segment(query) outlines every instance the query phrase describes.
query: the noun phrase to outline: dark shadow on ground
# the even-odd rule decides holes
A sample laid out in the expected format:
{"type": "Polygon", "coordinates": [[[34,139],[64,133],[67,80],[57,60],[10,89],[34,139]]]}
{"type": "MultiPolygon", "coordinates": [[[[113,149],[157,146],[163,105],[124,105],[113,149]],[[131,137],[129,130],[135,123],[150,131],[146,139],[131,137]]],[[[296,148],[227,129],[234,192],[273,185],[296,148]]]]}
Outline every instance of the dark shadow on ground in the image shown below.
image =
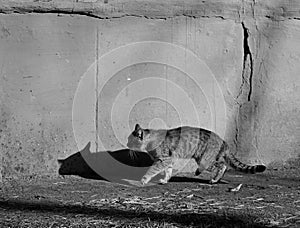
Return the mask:
{"type": "MultiPolygon", "coordinates": [[[[171,178],[169,182],[178,182],[193,183],[197,183],[210,184],[208,179],[202,179],[195,177],[196,178],[190,177],[179,176],[175,176],[171,178]]],[[[220,184],[226,184],[229,182],[221,180],[221,181],[217,183],[220,184]]]]}
{"type": "Polygon", "coordinates": [[[176,176],[172,177],[169,181],[170,182],[184,182],[189,183],[191,182],[196,183],[200,183],[209,184],[209,180],[199,179],[200,178],[187,177],[176,176]]]}
{"type": "Polygon", "coordinates": [[[89,143],[84,149],[70,156],[65,159],[59,159],[58,161],[60,165],[58,172],[61,175],[76,175],[84,178],[101,180],[114,181],[125,179],[139,180],[145,174],[147,170],[153,163],[153,162],[147,153],[125,149],[114,151],[104,151],[93,153],[90,152],[89,147],[89,143]]]}
{"type": "Polygon", "coordinates": [[[226,213],[222,215],[213,212],[209,213],[183,213],[185,212],[177,213],[167,213],[151,211],[123,210],[112,208],[97,208],[89,206],[73,205],[64,205],[51,202],[50,203],[44,202],[29,202],[17,200],[6,201],[4,200],[0,200],[0,208],[13,212],[21,211],[23,213],[29,212],[44,213],[50,214],[71,215],[75,215],[82,214],[86,216],[91,216],[95,219],[99,219],[104,218],[124,220],[132,219],[136,219],[144,221],[171,222],[186,226],[201,227],[266,227],[262,224],[255,222],[257,218],[248,214],[239,215],[226,213]]]}

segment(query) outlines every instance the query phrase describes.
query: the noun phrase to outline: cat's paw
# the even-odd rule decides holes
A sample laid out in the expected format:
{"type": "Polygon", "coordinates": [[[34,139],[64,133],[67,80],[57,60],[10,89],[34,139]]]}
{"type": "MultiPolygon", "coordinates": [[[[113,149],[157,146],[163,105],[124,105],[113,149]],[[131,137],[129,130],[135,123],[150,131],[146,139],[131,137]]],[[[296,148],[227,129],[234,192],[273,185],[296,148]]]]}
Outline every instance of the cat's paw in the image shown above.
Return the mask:
{"type": "Polygon", "coordinates": [[[211,179],[209,182],[209,184],[215,184],[219,181],[217,180],[211,179]]]}
{"type": "Polygon", "coordinates": [[[165,183],[166,185],[168,181],[164,179],[160,179],[159,182],[159,183],[164,185],[165,183]]]}
{"type": "Polygon", "coordinates": [[[150,179],[146,177],[143,177],[140,182],[142,186],[143,185],[146,185],[149,181],[150,179]]]}

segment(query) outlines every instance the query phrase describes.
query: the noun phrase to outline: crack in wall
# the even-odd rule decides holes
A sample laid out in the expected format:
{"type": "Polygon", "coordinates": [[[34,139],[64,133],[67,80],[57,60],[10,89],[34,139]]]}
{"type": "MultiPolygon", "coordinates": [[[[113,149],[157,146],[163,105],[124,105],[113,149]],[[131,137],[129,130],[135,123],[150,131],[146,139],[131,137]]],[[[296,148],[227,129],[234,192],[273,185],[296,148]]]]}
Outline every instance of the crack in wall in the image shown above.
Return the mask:
{"type": "Polygon", "coordinates": [[[253,62],[253,58],[249,43],[249,35],[250,37],[249,31],[244,22],[241,22],[242,27],[243,31],[243,60],[242,77],[242,81],[240,87],[239,92],[236,98],[238,106],[237,108],[237,112],[235,120],[235,131],[234,142],[237,152],[239,148],[238,146],[239,138],[239,118],[240,114],[239,113],[244,103],[248,101],[248,102],[251,101],[253,89],[253,67],[254,69],[253,62]]]}
{"type": "Polygon", "coordinates": [[[234,20],[236,22],[241,22],[244,18],[251,17],[270,18],[275,21],[288,20],[292,19],[299,20],[300,10],[299,12],[300,5],[297,1],[293,1],[288,4],[283,2],[279,5],[268,2],[253,0],[251,1],[247,0],[231,2],[197,1],[192,0],[184,1],[160,1],[156,0],[140,1],[133,1],[121,0],[108,2],[107,0],[101,1],[56,0],[35,0],[17,1],[9,0],[0,2],[0,13],[5,14],[18,13],[22,14],[31,13],[53,13],[81,15],[101,19],[123,18],[129,16],[153,19],[165,19],[173,18],[177,16],[184,16],[196,18],[217,18],[234,20]]]}
{"type": "Polygon", "coordinates": [[[135,14],[124,14],[117,16],[100,16],[94,13],[86,11],[73,11],[55,10],[51,10],[47,9],[49,10],[39,10],[25,11],[15,10],[8,12],[6,12],[2,10],[0,10],[0,14],[5,14],[3,15],[10,14],[35,14],[33,13],[40,14],[48,14],[69,15],[74,15],[85,16],[102,20],[109,19],[119,19],[127,17],[132,17],[150,19],[155,20],[153,19],[162,20],[173,19],[173,18],[182,16],[195,19],[200,18],[214,18],[218,19],[227,20],[232,19],[228,17],[228,18],[221,15],[199,15],[197,16],[185,14],[177,14],[170,16],[151,16],[135,14]]]}
{"type": "MultiPolygon", "coordinates": [[[[117,12],[107,12],[103,9],[95,9],[97,8],[88,9],[68,8],[61,9],[57,7],[47,7],[43,6],[37,7],[25,7],[13,6],[5,8],[2,8],[0,3],[0,14],[29,14],[33,13],[42,14],[48,14],[77,15],[90,17],[98,19],[111,19],[129,17],[133,17],[151,19],[159,19],[164,20],[171,19],[176,17],[183,16],[191,18],[214,18],[226,20],[242,21],[242,15],[246,15],[244,6],[239,10],[228,15],[215,14],[212,12],[204,13],[206,12],[197,13],[199,12],[179,12],[168,15],[163,15],[164,13],[162,11],[162,15],[148,15],[132,13],[127,13],[119,11],[117,12]],[[108,13],[110,15],[104,15],[108,13]],[[112,15],[116,13],[118,15],[112,15]]],[[[264,15],[260,15],[260,17],[264,17],[275,21],[296,20],[300,20],[300,17],[296,16],[292,16],[276,15],[271,15],[267,13],[264,15]]],[[[255,2],[253,5],[252,2],[250,6],[251,10],[251,15],[254,19],[256,17],[255,12],[255,2]]]]}
{"type": "Polygon", "coordinates": [[[239,112],[242,105],[239,105],[237,109],[237,112],[235,120],[235,133],[233,142],[234,142],[235,147],[235,151],[238,151],[239,147],[238,148],[239,130],[239,112]]]}
{"type": "Polygon", "coordinates": [[[272,21],[281,22],[288,20],[300,20],[300,17],[278,17],[271,15],[265,15],[265,18],[272,20],[272,21]]]}
{"type": "MultiPolygon", "coordinates": [[[[242,81],[239,92],[236,98],[238,100],[241,96],[243,100],[246,100],[250,102],[253,89],[253,58],[250,47],[248,42],[249,36],[249,31],[246,27],[243,21],[241,23],[243,30],[243,62],[242,77],[242,81]],[[245,93],[247,89],[248,91],[247,95],[243,96],[245,93]]],[[[241,103],[243,102],[239,102],[237,103],[241,103]]]]}
{"type": "MultiPolygon", "coordinates": [[[[246,63],[249,57],[250,64],[249,62],[249,64],[250,70],[248,82],[249,84],[249,89],[248,96],[247,98],[249,102],[251,99],[252,91],[253,71],[253,59],[251,51],[249,45],[248,41],[249,37],[249,31],[247,27],[246,29],[244,22],[241,22],[244,33],[243,48],[244,46],[244,54],[243,71],[243,75],[245,71],[244,70],[246,66],[246,63]]],[[[243,77],[245,76],[244,74],[243,77]]]]}

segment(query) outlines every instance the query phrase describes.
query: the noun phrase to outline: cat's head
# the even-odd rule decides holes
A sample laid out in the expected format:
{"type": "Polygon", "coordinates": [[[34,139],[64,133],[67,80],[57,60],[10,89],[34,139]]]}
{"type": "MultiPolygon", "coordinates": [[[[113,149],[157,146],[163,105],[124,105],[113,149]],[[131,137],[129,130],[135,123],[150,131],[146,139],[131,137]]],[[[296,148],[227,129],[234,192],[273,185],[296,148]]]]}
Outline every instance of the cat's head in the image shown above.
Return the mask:
{"type": "Polygon", "coordinates": [[[90,153],[90,147],[91,143],[89,141],[85,147],[84,149],[75,153],[67,158],[63,159],[59,159],[57,160],[59,167],[58,173],[61,175],[69,175],[81,173],[84,173],[86,168],[85,169],[86,165],[84,158],[83,159],[82,154],[86,154],[90,153]]]}
{"type": "Polygon", "coordinates": [[[159,145],[162,140],[160,139],[159,132],[158,130],[146,129],[141,128],[139,124],[136,124],[135,127],[134,131],[129,135],[127,145],[129,149],[147,152],[153,150],[159,145]]]}

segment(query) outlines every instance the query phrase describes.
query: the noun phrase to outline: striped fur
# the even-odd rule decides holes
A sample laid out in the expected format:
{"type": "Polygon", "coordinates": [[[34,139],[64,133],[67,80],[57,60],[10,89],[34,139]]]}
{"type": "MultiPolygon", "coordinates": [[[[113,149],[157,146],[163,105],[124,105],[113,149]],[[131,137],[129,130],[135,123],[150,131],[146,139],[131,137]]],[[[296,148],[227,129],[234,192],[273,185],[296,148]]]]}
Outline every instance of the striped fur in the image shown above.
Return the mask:
{"type": "Polygon", "coordinates": [[[167,130],[165,129],[156,130],[152,129],[143,129],[137,123],[134,130],[129,136],[127,145],[130,149],[147,152],[154,161],[154,163],[142,178],[141,183],[144,184],[148,183],[153,177],[162,172],[165,172],[165,177],[159,181],[164,184],[171,178],[173,162],[177,158],[193,158],[198,165],[195,175],[199,175],[203,170],[214,170],[210,183],[216,183],[221,179],[229,166],[241,172],[250,173],[262,172],[267,168],[263,165],[248,165],[241,162],[231,153],[227,144],[227,143],[216,134],[210,131],[205,129],[185,126],[167,130]]]}

